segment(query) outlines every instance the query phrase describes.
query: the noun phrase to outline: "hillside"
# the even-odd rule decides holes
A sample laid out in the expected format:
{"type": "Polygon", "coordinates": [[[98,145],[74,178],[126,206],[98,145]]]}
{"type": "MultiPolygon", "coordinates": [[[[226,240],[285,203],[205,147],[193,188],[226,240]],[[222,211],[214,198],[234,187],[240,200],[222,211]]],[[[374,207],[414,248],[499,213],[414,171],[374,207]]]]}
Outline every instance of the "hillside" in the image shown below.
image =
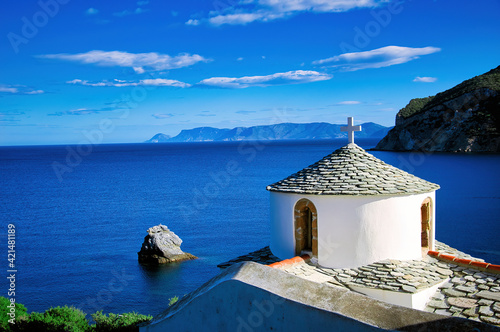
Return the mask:
{"type": "Polygon", "coordinates": [[[396,125],[379,143],[375,149],[382,150],[411,151],[415,150],[430,151],[459,152],[500,152],[500,66],[482,75],[477,76],[463,82],[452,88],[433,96],[413,99],[396,114],[396,125]]]}
{"type": "Polygon", "coordinates": [[[161,133],[159,133],[155,135],[150,139],[146,142],[153,143],[158,143],[167,142],[171,137],[170,135],[166,135],[161,133]]]}
{"type": "MultiPolygon", "coordinates": [[[[187,130],[183,130],[175,137],[168,138],[169,135],[157,134],[146,143],[168,142],[188,142],[211,141],[230,141],[253,140],[285,140],[289,139],[293,140],[310,139],[329,139],[346,137],[346,133],[340,131],[340,125],[321,122],[317,123],[300,124],[288,123],[248,127],[238,127],[231,129],[221,129],[209,127],[201,127],[187,130]]],[[[361,138],[383,138],[391,128],[369,122],[362,124],[362,131],[356,133],[356,137],[361,138]]]]}
{"type": "Polygon", "coordinates": [[[476,76],[463,82],[452,88],[443,92],[437,94],[437,95],[424,98],[416,98],[411,100],[410,102],[405,108],[401,109],[399,115],[404,118],[408,118],[418,113],[426,111],[436,106],[456,98],[472,91],[480,89],[489,89],[495,91],[500,92],[500,66],[482,75],[476,76]]]}

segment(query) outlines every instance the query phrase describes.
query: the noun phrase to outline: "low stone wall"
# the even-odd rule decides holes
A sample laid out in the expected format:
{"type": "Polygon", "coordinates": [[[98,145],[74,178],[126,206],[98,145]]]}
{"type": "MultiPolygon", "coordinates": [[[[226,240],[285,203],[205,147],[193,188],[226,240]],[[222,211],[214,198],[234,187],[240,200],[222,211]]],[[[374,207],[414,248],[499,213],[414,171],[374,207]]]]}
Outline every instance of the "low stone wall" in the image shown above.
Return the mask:
{"type": "Polygon", "coordinates": [[[440,260],[445,261],[461,266],[466,267],[470,267],[475,268],[479,270],[494,274],[500,274],[500,265],[493,264],[478,260],[474,258],[471,259],[467,258],[462,258],[447,254],[436,251],[428,251],[428,255],[436,258],[440,260]]]}

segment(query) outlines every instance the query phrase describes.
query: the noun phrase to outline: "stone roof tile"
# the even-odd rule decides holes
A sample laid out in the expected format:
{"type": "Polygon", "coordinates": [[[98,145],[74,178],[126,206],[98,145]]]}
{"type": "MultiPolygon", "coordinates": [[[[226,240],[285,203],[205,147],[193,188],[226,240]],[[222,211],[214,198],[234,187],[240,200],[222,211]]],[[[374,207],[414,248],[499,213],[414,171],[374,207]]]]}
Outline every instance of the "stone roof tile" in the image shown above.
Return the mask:
{"type": "Polygon", "coordinates": [[[440,189],[439,185],[426,181],[388,164],[368,153],[354,143],[350,143],[317,162],[286,178],[267,187],[268,191],[291,193],[325,195],[403,195],[424,193],[440,189]]]}

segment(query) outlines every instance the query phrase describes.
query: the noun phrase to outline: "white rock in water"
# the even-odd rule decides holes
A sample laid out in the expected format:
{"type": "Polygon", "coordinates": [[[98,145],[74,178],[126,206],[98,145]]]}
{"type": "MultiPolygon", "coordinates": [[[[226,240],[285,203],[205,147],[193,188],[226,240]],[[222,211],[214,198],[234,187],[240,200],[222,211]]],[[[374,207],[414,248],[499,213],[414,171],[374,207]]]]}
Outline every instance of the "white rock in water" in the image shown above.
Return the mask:
{"type": "Polygon", "coordinates": [[[196,257],[188,253],[184,253],[181,249],[182,240],[173,232],[169,230],[167,226],[161,224],[156,226],[152,227],[147,230],[148,234],[144,239],[141,250],[138,254],[140,263],[154,263],[158,264],[182,261],[182,260],[195,259],[196,257]]]}

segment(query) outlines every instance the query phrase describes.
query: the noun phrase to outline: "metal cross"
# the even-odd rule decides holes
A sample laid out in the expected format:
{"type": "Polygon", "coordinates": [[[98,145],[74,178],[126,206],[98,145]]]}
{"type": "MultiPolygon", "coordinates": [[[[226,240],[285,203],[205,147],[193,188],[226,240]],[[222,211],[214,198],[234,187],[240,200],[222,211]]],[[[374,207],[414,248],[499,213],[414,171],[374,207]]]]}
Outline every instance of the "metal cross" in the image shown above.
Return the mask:
{"type": "Polygon", "coordinates": [[[356,131],[360,131],[362,130],[360,125],[354,126],[353,125],[353,117],[348,117],[348,124],[347,126],[343,126],[340,128],[342,132],[348,132],[348,142],[350,143],[354,143],[354,132],[356,131]]]}

